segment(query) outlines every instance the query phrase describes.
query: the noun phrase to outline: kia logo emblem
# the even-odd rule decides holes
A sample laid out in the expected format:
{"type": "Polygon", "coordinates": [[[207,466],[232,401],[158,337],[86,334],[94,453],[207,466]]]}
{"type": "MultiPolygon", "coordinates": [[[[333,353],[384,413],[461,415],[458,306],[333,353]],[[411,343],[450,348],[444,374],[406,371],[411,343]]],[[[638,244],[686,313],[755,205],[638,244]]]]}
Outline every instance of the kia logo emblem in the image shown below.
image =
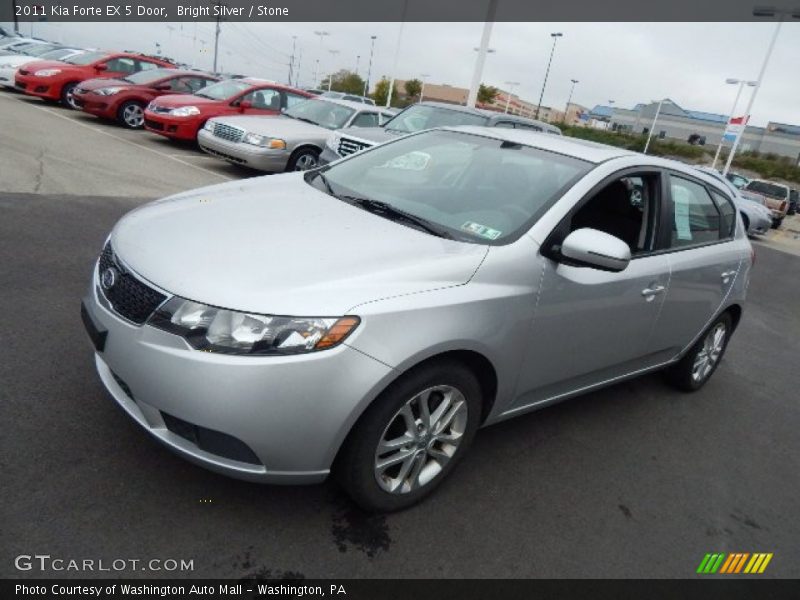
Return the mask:
{"type": "Polygon", "coordinates": [[[101,275],[100,282],[103,289],[107,290],[111,288],[117,283],[118,272],[114,267],[110,267],[105,269],[101,275]]]}

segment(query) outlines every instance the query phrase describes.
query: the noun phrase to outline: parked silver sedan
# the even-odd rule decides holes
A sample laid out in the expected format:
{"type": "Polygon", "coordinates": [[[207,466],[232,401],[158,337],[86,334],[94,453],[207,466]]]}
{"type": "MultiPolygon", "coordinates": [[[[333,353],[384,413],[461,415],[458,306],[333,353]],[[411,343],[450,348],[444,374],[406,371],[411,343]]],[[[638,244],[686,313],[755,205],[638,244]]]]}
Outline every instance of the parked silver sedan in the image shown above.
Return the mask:
{"type": "Polygon", "coordinates": [[[102,251],[81,309],[93,345],[97,372],[113,398],[153,437],[194,463],[234,477],[272,483],[317,483],[333,472],[356,501],[368,510],[389,511],[409,506],[432,492],[462,459],[479,428],[642,373],[664,369],[669,381],[681,390],[698,391],[717,369],[742,313],[753,255],[726,187],[688,165],[578,140],[512,129],[471,127],[425,131],[377,146],[317,170],[232,182],[182,193],[136,209],[118,221],[102,251]]]}
{"type": "Polygon", "coordinates": [[[729,194],[733,197],[735,207],[740,214],[744,228],[748,235],[765,235],[772,226],[772,212],[763,202],[763,198],[738,189],[733,183],[718,171],[709,167],[696,167],[701,171],[711,176],[728,189],[729,194]]]}
{"type": "Polygon", "coordinates": [[[276,116],[239,116],[221,117],[208,120],[198,135],[198,145],[207,153],[229,162],[268,172],[300,171],[317,167],[320,154],[331,131],[345,127],[370,127],[379,125],[393,116],[381,108],[359,102],[320,97],[300,102],[276,116]]]}

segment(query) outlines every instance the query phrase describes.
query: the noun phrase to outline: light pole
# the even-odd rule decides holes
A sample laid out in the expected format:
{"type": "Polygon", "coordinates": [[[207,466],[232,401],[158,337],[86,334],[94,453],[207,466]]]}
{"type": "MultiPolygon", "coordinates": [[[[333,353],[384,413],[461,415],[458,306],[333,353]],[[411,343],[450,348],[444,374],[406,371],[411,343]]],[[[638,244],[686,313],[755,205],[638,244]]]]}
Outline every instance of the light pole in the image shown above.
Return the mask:
{"type": "Polygon", "coordinates": [[[506,93],[506,101],[504,113],[507,114],[509,109],[510,100],[514,87],[520,85],[520,82],[512,81],[506,81],[505,84],[511,87],[506,93]]]}
{"type": "Polygon", "coordinates": [[[488,49],[489,42],[494,21],[498,0],[489,0],[486,17],[484,24],[480,45],[474,66],[472,79],[467,100],[467,106],[475,108],[479,88],[488,49]]]}
{"type": "Polygon", "coordinates": [[[365,80],[364,87],[364,91],[362,95],[366,97],[368,93],[369,87],[369,83],[371,75],[371,70],[374,52],[374,47],[377,36],[373,35],[369,37],[371,37],[371,45],[367,76],[365,80]]]}
{"type": "Polygon", "coordinates": [[[358,75],[360,60],[360,55],[357,55],[356,60],[355,74],[358,75]]]}
{"type": "Polygon", "coordinates": [[[217,7],[217,11],[215,30],[214,56],[213,61],[213,72],[217,74],[219,37],[221,32],[221,7],[226,6],[222,0],[212,0],[211,4],[217,7]]]}
{"type": "Polygon", "coordinates": [[[421,103],[423,99],[426,80],[426,78],[430,76],[430,74],[424,73],[422,73],[421,76],[422,80],[422,84],[420,92],[419,103],[421,103]]]}
{"type": "Polygon", "coordinates": [[[553,43],[544,79],[539,101],[537,107],[535,115],[535,119],[539,119],[539,114],[547,82],[552,61],[557,42],[559,38],[563,36],[563,34],[559,32],[555,32],[550,34],[553,39],[553,43]]]}
{"type": "MultiPolygon", "coordinates": [[[[341,51],[332,49],[328,52],[333,56],[332,60],[335,62],[336,55],[341,51]]],[[[328,91],[331,91],[333,73],[330,73],[328,79],[328,91]]]]}
{"type": "Polygon", "coordinates": [[[389,108],[391,104],[391,101],[394,89],[395,77],[396,75],[400,52],[408,5],[408,0],[404,0],[397,40],[396,45],[391,76],[387,96],[385,107],[389,108]]]}
{"type": "MultiPolygon", "coordinates": [[[[330,36],[330,32],[323,30],[314,31],[314,34],[319,37],[320,43],[320,55],[323,47],[323,38],[329,36],[330,36]]],[[[320,61],[319,57],[316,62],[315,81],[315,86],[319,87],[320,80],[318,78],[320,61]]]]}
{"type": "MultiPolygon", "coordinates": [[[[730,114],[728,118],[712,163],[711,168],[715,168],[717,162],[723,145],[725,134],[732,118],[734,118],[737,105],[743,89],[745,85],[752,87],[757,83],[753,81],[741,80],[733,78],[728,78],[725,83],[733,85],[738,85],[738,89],[735,98],[730,114]]],[[[745,127],[747,123],[743,123],[743,127],[745,127]]]]}
{"type": "Polygon", "coordinates": [[[289,67],[288,82],[290,86],[292,84],[293,76],[294,64],[296,45],[297,36],[296,35],[292,36],[292,40],[293,38],[292,53],[290,59],[289,67]]]}
{"type": "Polygon", "coordinates": [[[579,83],[579,80],[571,79],[572,86],[568,98],[563,122],[566,124],[568,112],[569,114],[569,109],[576,84],[579,83]]]}
{"type": "Polygon", "coordinates": [[[647,152],[658,117],[663,104],[663,98],[659,103],[652,123],[644,149],[642,154],[647,154],[647,152]]]}
{"type": "Polygon", "coordinates": [[[784,20],[788,16],[795,18],[800,18],[800,11],[785,9],[771,8],[754,8],[753,15],[759,17],[779,17],[778,22],[770,42],[762,65],[751,96],[744,114],[744,123],[742,128],[736,136],[722,173],[724,177],[728,172],[739,143],[745,131],[753,105],[761,85],[767,67],[782,25],[784,20]]]}

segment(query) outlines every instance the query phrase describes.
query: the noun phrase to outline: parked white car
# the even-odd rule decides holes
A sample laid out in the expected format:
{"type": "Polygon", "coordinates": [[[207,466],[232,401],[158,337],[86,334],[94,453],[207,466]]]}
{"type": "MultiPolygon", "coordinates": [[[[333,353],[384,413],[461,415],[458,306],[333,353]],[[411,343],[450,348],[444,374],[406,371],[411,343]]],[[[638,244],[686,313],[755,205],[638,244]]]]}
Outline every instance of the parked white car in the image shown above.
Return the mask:
{"type": "Polygon", "coordinates": [[[74,48],[69,48],[48,44],[46,45],[37,45],[30,49],[24,54],[13,54],[4,56],[0,56],[0,86],[13,89],[15,85],[15,78],[17,70],[24,64],[38,60],[62,60],[85,52],[85,50],[74,48]]]}

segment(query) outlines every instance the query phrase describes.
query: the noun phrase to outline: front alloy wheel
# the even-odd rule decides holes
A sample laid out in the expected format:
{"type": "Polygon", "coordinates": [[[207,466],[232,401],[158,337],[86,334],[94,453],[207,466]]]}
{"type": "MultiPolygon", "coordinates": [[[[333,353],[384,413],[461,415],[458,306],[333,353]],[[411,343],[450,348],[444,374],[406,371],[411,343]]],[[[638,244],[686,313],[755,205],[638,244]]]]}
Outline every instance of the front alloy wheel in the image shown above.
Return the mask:
{"type": "Polygon", "coordinates": [[[467,421],[467,407],[463,394],[453,386],[444,385],[429,388],[411,398],[392,418],[382,436],[375,453],[374,473],[380,487],[389,493],[404,494],[429,484],[443,469],[454,455],[463,439],[467,421]]]}
{"type": "Polygon", "coordinates": [[[452,471],[468,449],[480,424],[482,404],[481,384],[471,370],[460,363],[447,358],[410,369],[388,387],[365,411],[350,433],[334,463],[334,473],[341,484],[359,506],[367,511],[388,512],[409,507],[430,494],[452,471]]]}
{"type": "Polygon", "coordinates": [[[144,122],[144,109],[140,104],[133,102],[127,102],[120,108],[120,117],[123,125],[132,129],[137,129],[142,127],[144,122]]]}

